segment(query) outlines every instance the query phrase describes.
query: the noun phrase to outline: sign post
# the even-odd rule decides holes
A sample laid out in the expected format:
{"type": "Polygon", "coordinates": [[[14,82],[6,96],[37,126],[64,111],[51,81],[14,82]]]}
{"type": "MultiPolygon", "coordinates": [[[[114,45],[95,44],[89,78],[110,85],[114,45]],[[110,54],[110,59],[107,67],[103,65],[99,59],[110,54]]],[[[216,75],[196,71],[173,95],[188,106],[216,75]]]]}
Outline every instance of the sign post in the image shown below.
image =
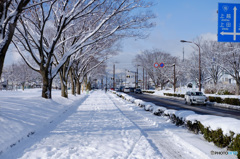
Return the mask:
{"type": "Polygon", "coordinates": [[[240,42],[240,4],[228,3],[219,3],[218,10],[218,42],[240,42]]]}

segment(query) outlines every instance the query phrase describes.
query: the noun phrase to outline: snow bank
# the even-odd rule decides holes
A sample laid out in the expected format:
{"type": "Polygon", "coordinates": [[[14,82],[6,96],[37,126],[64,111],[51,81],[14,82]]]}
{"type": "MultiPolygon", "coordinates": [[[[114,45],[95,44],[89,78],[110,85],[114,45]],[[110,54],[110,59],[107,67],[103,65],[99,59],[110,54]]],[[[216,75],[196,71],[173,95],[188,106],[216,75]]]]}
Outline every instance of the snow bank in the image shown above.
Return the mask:
{"type": "Polygon", "coordinates": [[[156,115],[160,115],[161,114],[166,110],[167,110],[167,108],[159,106],[155,106],[153,109],[152,113],[156,115]]]}
{"type": "MultiPolygon", "coordinates": [[[[170,115],[171,114],[175,114],[175,116],[184,121],[190,121],[193,123],[195,123],[197,121],[201,122],[202,126],[203,124],[205,128],[209,127],[212,130],[222,129],[224,135],[230,135],[230,131],[234,132],[236,134],[240,134],[240,129],[239,124],[240,126],[240,120],[232,118],[227,117],[223,117],[212,115],[204,115],[194,114],[196,113],[192,111],[188,111],[184,110],[185,111],[171,111],[170,115]]],[[[169,110],[165,111],[168,112],[169,110]]]]}
{"type": "Polygon", "coordinates": [[[185,120],[186,118],[187,117],[191,115],[195,115],[195,113],[196,112],[183,110],[181,111],[182,110],[175,112],[175,116],[179,117],[180,119],[185,120]]]}
{"type": "Polygon", "coordinates": [[[240,134],[240,129],[239,124],[240,126],[240,120],[239,120],[232,118],[226,117],[222,117],[211,115],[202,115],[194,114],[196,115],[192,115],[186,116],[185,120],[192,121],[192,122],[197,121],[202,122],[200,123],[204,125],[204,127],[210,127],[211,130],[216,130],[220,128],[222,129],[224,135],[230,135],[230,131],[234,132],[236,134],[240,134]]]}
{"type": "Polygon", "coordinates": [[[40,96],[42,91],[39,89],[31,89],[23,91],[0,91],[0,123],[1,127],[0,136],[0,152],[1,152],[8,147],[12,147],[18,142],[20,142],[23,138],[28,137],[36,132],[40,128],[47,124],[51,123],[55,118],[59,116],[63,113],[67,111],[70,106],[76,101],[78,101],[84,97],[84,95],[76,97],[71,95],[70,94],[68,99],[61,97],[60,91],[53,91],[53,99],[49,100],[50,99],[44,99],[40,96]]]}
{"type": "Polygon", "coordinates": [[[240,106],[231,105],[222,103],[213,102],[213,104],[212,102],[213,106],[221,107],[231,109],[240,110],[240,106]]]}
{"type": "Polygon", "coordinates": [[[170,116],[176,113],[177,111],[178,110],[170,109],[166,109],[164,112],[165,115],[169,115],[170,116]]]}
{"type": "Polygon", "coordinates": [[[134,100],[134,102],[137,106],[141,106],[143,102],[144,103],[145,102],[139,99],[135,99],[137,100],[134,100]]]}

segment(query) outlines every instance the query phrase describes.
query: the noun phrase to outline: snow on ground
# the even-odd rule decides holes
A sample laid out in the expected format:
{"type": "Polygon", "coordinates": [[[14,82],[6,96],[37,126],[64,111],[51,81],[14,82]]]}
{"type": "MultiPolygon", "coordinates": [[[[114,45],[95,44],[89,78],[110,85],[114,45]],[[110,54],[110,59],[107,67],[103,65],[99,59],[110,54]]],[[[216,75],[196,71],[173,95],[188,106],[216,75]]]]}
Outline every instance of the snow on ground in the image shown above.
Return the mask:
{"type": "Polygon", "coordinates": [[[0,153],[5,149],[10,147],[21,141],[22,139],[34,134],[36,130],[41,129],[45,124],[50,122],[65,111],[76,101],[80,99],[84,98],[84,95],[80,97],[71,96],[67,99],[60,97],[60,91],[53,91],[53,100],[48,100],[41,98],[41,89],[29,89],[24,91],[0,91],[0,125],[1,129],[0,134],[0,153]]]}
{"type": "Polygon", "coordinates": [[[23,93],[14,91],[10,98],[9,92],[1,97],[1,107],[5,101],[9,107],[4,106],[3,111],[0,111],[1,120],[0,121],[2,127],[3,121],[10,126],[8,128],[5,124],[3,131],[8,130],[8,134],[0,132],[1,139],[4,139],[3,144],[9,143],[11,136],[24,136],[21,130],[35,131],[35,133],[23,139],[13,147],[7,149],[0,144],[1,151],[0,158],[7,159],[13,159],[17,158],[28,159],[43,158],[41,159],[70,158],[74,159],[85,158],[129,158],[150,159],[165,158],[169,159],[178,158],[188,159],[197,158],[237,158],[233,155],[211,155],[211,151],[225,151],[227,150],[218,148],[211,143],[206,142],[201,135],[196,135],[183,128],[173,125],[167,118],[163,117],[155,116],[141,108],[110,93],[105,94],[103,91],[95,91],[89,95],[64,99],[58,97],[52,100],[45,100],[38,97],[34,96],[35,92],[23,93]],[[15,126],[18,131],[14,131],[15,126]]]}

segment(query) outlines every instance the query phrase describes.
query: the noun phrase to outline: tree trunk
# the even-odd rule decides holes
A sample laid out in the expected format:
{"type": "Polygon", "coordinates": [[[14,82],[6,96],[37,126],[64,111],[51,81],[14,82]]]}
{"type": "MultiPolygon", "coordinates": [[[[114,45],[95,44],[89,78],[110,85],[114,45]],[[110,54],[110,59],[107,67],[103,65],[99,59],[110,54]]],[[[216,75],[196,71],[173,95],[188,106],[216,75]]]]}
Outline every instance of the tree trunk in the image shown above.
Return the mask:
{"type": "Polygon", "coordinates": [[[42,97],[47,99],[51,99],[52,98],[51,94],[52,86],[52,78],[48,75],[51,74],[51,70],[50,72],[46,70],[41,73],[43,81],[42,93],[42,97]]]}
{"type": "Polygon", "coordinates": [[[66,73],[65,64],[64,67],[59,70],[59,75],[61,83],[61,96],[65,98],[68,98],[68,93],[67,82],[68,80],[66,76],[66,73]]]}
{"type": "Polygon", "coordinates": [[[61,96],[67,98],[68,98],[68,94],[67,85],[66,81],[62,80],[62,78],[60,78],[61,80],[61,96]]]}
{"type": "Polygon", "coordinates": [[[72,95],[76,95],[76,85],[73,73],[72,74],[72,69],[68,72],[70,73],[71,83],[71,91],[72,95]]]}
{"type": "Polygon", "coordinates": [[[25,84],[23,82],[22,84],[22,89],[24,92],[24,88],[25,84]]]}
{"type": "Polygon", "coordinates": [[[77,94],[80,95],[81,95],[81,84],[78,79],[77,81],[76,79],[76,86],[77,94]]]}
{"type": "Polygon", "coordinates": [[[8,27],[11,29],[8,34],[9,35],[5,35],[9,37],[8,38],[6,42],[5,43],[3,42],[0,43],[1,46],[2,44],[1,48],[2,47],[0,50],[0,80],[1,78],[2,72],[5,58],[6,54],[7,51],[12,39],[14,32],[14,30],[16,26],[16,24],[12,25],[12,27],[8,27]]]}
{"type": "Polygon", "coordinates": [[[239,95],[240,85],[240,83],[238,82],[236,82],[236,95],[239,95]]]}

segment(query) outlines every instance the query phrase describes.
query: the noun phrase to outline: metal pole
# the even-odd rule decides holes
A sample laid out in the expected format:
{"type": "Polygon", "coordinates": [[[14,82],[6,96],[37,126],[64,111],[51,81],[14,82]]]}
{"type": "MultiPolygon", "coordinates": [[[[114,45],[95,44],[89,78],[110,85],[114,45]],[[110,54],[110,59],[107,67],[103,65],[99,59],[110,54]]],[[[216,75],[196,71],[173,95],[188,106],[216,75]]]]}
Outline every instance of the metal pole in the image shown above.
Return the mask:
{"type": "Polygon", "coordinates": [[[200,46],[196,44],[198,46],[199,50],[199,91],[201,91],[202,84],[201,83],[201,57],[200,50],[200,46]]]}
{"type": "Polygon", "coordinates": [[[143,88],[142,89],[146,88],[145,87],[145,86],[144,83],[145,85],[144,74],[144,67],[143,69],[143,88]]]}
{"type": "Polygon", "coordinates": [[[135,71],[135,90],[137,87],[137,79],[136,75],[137,73],[135,71]]]}
{"type": "Polygon", "coordinates": [[[107,78],[107,74],[106,76],[106,89],[108,84],[107,83],[108,83],[107,78]]]}
{"type": "Polygon", "coordinates": [[[149,84],[147,70],[146,73],[146,87],[149,91],[149,84]]]}
{"type": "Polygon", "coordinates": [[[138,87],[138,65],[137,67],[137,76],[136,81],[137,79],[136,84],[137,87],[136,88],[138,87]]]}
{"type": "Polygon", "coordinates": [[[115,90],[115,63],[113,66],[113,90],[115,90]]]}
{"type": "Polygon", "coordinates": [[[126,72],[126,68],[125,70],[125,87],[126,87],[127,77],[126,76],[127,76],[126,72]]]}
{"type": "Polygon", "coordinates": [[[176,87],[176,83],[175,70],[175,64],[173,64],[174,68],[174,92],[175,94],[176,87]]]}
{"type": "Polygon", "coordinates": [[[188,43],[192,43],[196,45],[199,49],[199,91],[201,91],[202,84],[201,83],[201,59],[200,46],[196,43],[190,41],[182,40],[179,42],[188,43]]]}

